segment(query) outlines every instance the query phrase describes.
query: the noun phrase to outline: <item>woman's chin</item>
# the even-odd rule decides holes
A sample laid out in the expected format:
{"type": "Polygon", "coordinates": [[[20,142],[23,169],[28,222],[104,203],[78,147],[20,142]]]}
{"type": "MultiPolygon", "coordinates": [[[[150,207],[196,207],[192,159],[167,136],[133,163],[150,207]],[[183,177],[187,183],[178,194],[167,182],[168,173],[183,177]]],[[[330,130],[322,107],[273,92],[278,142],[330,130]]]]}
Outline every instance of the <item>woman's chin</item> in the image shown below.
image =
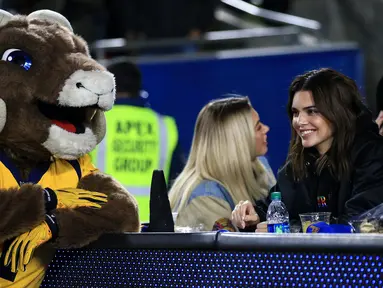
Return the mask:
{"type": "Polygon", "coordinates": [[[265,148],[264,146],[261,152],[260,150],[257,154],[257,157],[264,156],[266,156],[264,155],[268,152],[268,148],[266,144],[265,148]]]}
{"type": "Polygon", "coordinates": [[[305,148],[310,148],[314,146],[315,144],[311,141],[303,140],[302,142],[302,146],[305,148]]]}

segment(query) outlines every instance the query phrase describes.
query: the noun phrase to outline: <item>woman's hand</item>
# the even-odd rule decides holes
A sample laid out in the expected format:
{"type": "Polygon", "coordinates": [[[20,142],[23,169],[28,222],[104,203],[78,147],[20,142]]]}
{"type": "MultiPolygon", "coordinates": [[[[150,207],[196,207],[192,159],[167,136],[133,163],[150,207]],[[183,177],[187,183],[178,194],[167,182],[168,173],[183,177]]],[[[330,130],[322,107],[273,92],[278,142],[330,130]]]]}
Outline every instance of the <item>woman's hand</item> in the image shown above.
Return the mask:
{"type": "Polygon", "coordinates": [[[250,201],[246,200],[247,201],[240,201],[232,212],[231,220],[233,225],[234,225],[242,229],[246,228],[247,227],[256,226],[260,221],[260,219],[257,213],[256,213],[252,203],[250,201]]]}

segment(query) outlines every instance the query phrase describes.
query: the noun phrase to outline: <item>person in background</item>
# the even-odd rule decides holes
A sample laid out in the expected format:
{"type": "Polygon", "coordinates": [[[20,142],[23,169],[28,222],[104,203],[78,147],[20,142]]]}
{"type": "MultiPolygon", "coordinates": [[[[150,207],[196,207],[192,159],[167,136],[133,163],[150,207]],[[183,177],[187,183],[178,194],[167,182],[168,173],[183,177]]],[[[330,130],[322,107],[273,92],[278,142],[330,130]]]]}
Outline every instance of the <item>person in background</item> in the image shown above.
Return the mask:
{"type": "MultiPolygon", "coordinates": [[[[278,172],[277,185],[271,191],[281,191],[282,199],[288,210],[290,217],[290,222],[299,221],[299,214],[310,212],[332,212],[332,223],[347,224],[351,218],[371,209],[383,202],[383,138],[379,134],[378,126],[373,120],[372,114],[363,103],[355,81],[344,75],[331,69],[324,68],[319,70],[314,70],[302,75],[297,76],[290,86],[288,105],[288,113],[291,123],[292,133],[287,161],[283,168],[278,172]]],[[[233,222],[239,227],[243,226],[240,220],[244,217],[255,219],[260,217],[248,203],[239,203],[232,213],[233,222]]],[[[263,222],[256,227],[258,232],[267,232],[267,224],[263,222]]]]}
{"type": "Polygon", "coordinates": [[[174,213],[178,213],[175,225],[183,227],[197,227],[202,224],[205,230],[225,229],[234,231],[229,219],[236,203],[240,200],[246,200],[254,204],[267,196],[270,185],[275,185],[275,179],[273,174],[266,170],[257,157],[264,155],[267,151],[267,133],[270,128],[261,122],[258,114],[252,107],[248,97],[228,95],[229,97],[212,101],[205,106],[200,112],[197,119],[190,154],[184,169],[175,181],[169,193],[170,204],[174,213]]]}
{"type": "Polygon", "coordinates": [[[133,62],[123,61],[108,66],[108,70],[115,75],[116,83],[116,100],[114,108],[106,114],[107,122],[107,134],[104,140],[92,154],[92,158],[101,170],[112,175],[122,183],[137,199],[139,206],[141,223],[149,220],[149,200],[152,175],[153,170],[163,170],[168,184],[177,177],[184,167],[186,160],[178,141],[178,129],[175,119],[169,116],[162,115],[151,109],[147,98],[141,96],[142,92],[142,78],[140,70],[133,62]]]}

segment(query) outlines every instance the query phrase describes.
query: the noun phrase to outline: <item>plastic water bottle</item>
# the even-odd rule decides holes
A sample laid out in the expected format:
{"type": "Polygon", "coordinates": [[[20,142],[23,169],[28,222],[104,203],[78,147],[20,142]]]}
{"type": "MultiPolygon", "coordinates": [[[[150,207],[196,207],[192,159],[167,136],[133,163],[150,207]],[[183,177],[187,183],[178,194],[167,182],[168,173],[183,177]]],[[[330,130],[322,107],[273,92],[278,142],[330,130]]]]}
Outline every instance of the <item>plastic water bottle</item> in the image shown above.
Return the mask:
{"type": "Polygon", "coordinates": [[[272,202],[270,204],[268,208],[266,217],[267,221],[268,233],[290,233],[289,216],[288,212],[285,205],[281,200],[281,192],[271,192],[271,198],[272,202]]]}

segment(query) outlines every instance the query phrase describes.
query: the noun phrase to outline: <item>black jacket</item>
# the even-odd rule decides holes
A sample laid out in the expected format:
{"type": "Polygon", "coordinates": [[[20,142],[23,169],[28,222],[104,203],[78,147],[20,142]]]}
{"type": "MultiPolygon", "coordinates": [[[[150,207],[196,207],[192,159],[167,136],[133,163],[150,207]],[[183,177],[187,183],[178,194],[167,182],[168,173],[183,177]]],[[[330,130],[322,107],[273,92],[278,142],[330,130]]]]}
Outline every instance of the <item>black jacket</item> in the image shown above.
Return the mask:
{"type": "MultiPolygon", "coordinates": [[[[352,148],[350,152],[351,156],[352,172],[349,178],[336,183],[335,187],[328,187],[334,190],[336,198],[334,205],[333,215],[336,216],[335,222],[342,223],[347,223],[349,219],[383,203],[383,137],[379,135],[377,125],[373,122],[371,113],[366,111],[357,119],[357,134],[352,148]]],[[[311,191],[318,188],[318,183],[328,183],[329,177],[326,173],[322,173],[318,176],[313,173],[309,173],[308,177],[298,182],[294,182],[290,165],[287,163],[278,173],[276,187],[272,188],[272,191],[280,191],[282,194],[282,200],[285,204],[289,212],[290,220],[294,222],[299,221],[299,214],[307,212],[316,212],[317,201],[316,196],[318,191],[311,191]]],[[[257,212],[260,214],[261,220],[265,220],[265,213],[270,200],[268,199],[263,203],[257,203],[257,212]]],[[[308,167],[314,163],[307,163],[308,167]]]]}

